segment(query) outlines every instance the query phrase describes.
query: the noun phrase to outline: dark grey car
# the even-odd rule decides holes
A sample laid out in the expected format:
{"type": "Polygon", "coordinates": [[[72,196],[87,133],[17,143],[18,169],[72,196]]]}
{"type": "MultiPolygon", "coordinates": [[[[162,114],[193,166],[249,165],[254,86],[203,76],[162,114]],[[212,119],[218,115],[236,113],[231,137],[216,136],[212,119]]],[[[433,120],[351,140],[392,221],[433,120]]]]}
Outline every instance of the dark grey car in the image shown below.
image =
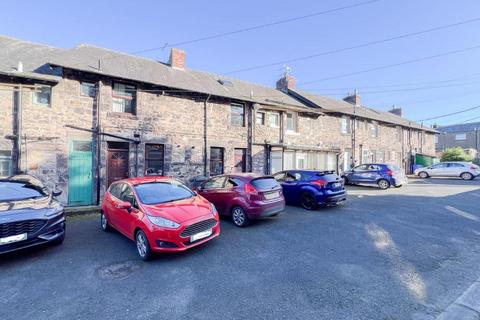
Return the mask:
{"type": "Polygon", "coordinates": [[[18,175],[0,179],[0,254],[24,248],[47,243],[52,243],[59,244],[63,242],[65,235],[65,215],[63,206],[53,198],[61,193],[49,193],[41,181],[30,175],[18,175]]]}

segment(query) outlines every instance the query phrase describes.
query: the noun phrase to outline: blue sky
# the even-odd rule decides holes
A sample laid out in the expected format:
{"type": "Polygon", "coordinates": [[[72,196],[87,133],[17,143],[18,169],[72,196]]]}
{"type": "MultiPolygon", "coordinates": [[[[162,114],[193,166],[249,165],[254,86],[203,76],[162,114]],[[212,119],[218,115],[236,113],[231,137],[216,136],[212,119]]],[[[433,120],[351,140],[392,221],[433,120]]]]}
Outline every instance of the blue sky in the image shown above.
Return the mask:
{"type": "MultiPolygon", "coordinates": [[[[34,1],[3,1],[0,5],[0,33],[10,36],[65,48],[69,48],[83,42],[126,52],[132,52],[224,32],[317,12],[365,1],[361,0],[336,1],[332,0],[260,1],[247,0],[237,1],[187,1],[183,0],[167,1],[56,1],[52,0],[34,1]]],[[[368,47],[291,63],[292,74],[297,78],[299,88],[340,99],[349,91],[358,88],[364,104],[387,111],[393,104],[403,107],[408,118],[418,120],[480,105],[480,49],[366,73],[303,85],[301,83],[327,78],[480,45],[480,21],[457,27],[368,47]],[[393,91],[399,89],[416,89],[407,91],[393,91]],[[452,79],[456,81],[437,82],[452,79]],[[419,87],[438,87],[424,89],[419,87]]],[[[243,33],[181,46],[187,53],[187,65],[191,68],[221,74],[231,71],[341,48],[480,17],[480,2],[476,0],[443,1],[433,0],[383,0],[372,4],[243,33]]],[[[231,74],[232,77],[272,86],[283,73],[283,66],[278,66],[231,74]]],[[[480,109],[437,120],[441,124],[451,124],[480,116],[480,109]]],[[[142,54],[147,57],[163,61],[168,59],[169,49],[142,54]]]]}

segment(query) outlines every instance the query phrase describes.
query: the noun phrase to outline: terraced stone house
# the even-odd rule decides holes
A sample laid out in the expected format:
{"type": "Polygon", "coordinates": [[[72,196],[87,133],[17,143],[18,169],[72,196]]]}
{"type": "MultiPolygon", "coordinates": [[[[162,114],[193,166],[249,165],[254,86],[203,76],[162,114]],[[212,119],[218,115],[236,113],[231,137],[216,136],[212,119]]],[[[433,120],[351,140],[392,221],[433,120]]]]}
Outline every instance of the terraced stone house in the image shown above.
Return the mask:
{"type": "Polygon", "coordinates": [[[126,177],[159,174],[173,176],[185,181],[199,175],[211,175],[232,172],[255,172],[267,174],[291,168],[344,170],[355,164],[375,161],[396,164],[408,170],[412,156],[415,152],[435,156],[434,131],[395,114],[371,109],[361,105],[359,96],[355,94],[340,101],[295,89],[295,79],[287,73],[274,88],[188,69],[184,50],[172,49],[169,63],[164,63],[85,44],[66,50],[0,36],[0,176],[23,172],[39,176],[49,187],[63,190],[61,201],[71,206],[97,204],[111,182],[126,177]]]}

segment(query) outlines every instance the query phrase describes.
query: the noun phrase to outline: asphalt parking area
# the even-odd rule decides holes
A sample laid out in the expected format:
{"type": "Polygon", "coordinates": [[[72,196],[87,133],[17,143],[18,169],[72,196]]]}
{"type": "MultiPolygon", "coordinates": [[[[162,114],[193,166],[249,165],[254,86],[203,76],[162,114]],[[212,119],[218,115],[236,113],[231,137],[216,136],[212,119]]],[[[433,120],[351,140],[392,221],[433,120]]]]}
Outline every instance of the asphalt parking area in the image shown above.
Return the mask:
{"type": "Polygon", "coordinates": [[[280,319],[435,319],[480,277],[480,180],[469,181],[438,179],[421,180],[413,178],[409,185],[402,188],[383,191],[367,187],[349,187],[349,199],[343,206],[310,211],[290,206],[281,216],[260,221],[245,229],[236,228],[227,220],[222,220],[222,234],[219,238],[185,253],[162,255],[147,264],[139,260],[133,243],[117,233],[104,233],[100,230],[98,217],[94,215],[69,218],[66,242],[62,246],[39,248],[0,257],[0,319],[280,319]]]}

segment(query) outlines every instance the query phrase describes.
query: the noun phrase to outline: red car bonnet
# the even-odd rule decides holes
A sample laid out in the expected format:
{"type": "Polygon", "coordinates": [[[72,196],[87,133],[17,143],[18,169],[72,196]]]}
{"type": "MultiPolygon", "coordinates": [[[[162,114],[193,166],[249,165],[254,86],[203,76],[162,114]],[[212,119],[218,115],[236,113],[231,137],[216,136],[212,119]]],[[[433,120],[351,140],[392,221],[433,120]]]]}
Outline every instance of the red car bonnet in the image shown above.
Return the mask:
{"type": "Polygon", "coordinates": [[[210,203],[202,197],[198,196],[194,196],[194,197],[182,200],[160,204],[154,205],[148,205],[142,204],[143,208],[147,211],[145,213],[152,216],[158,216],[180,223],[207,215],[211,215],[212,211],[210,203]]]}

